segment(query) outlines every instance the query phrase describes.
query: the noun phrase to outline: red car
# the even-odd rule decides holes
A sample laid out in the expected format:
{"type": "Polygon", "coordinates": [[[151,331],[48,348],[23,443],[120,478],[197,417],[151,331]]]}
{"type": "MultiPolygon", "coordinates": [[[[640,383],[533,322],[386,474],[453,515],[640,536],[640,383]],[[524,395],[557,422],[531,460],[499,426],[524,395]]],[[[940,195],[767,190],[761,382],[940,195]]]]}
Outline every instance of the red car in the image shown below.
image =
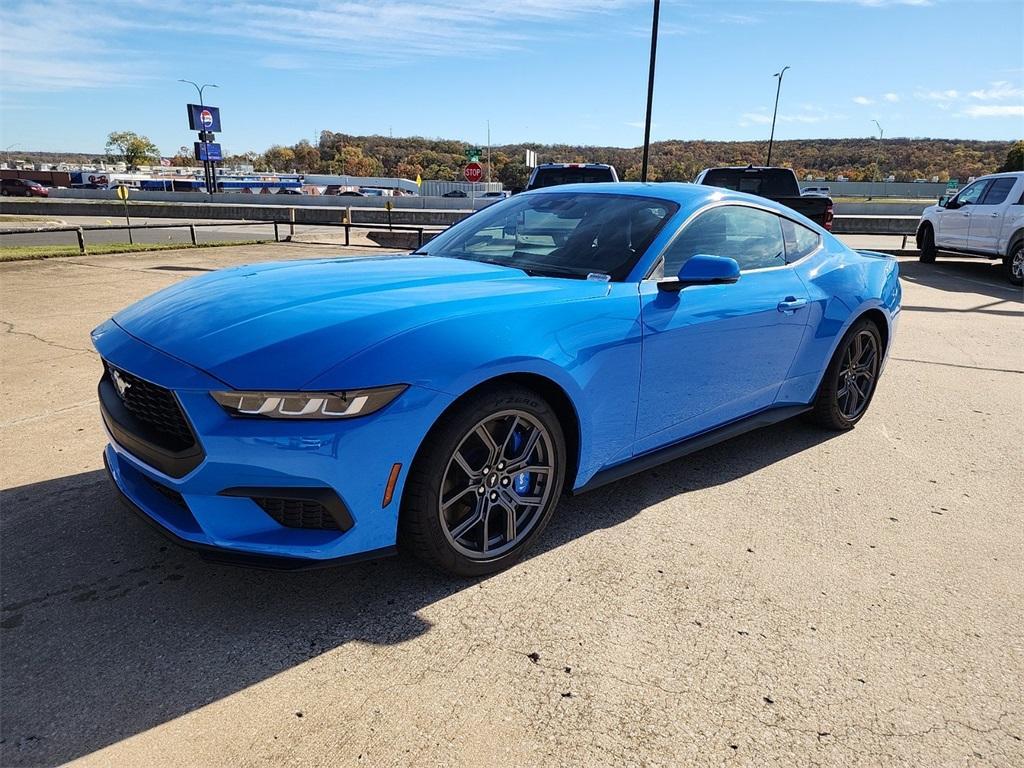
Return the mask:
{"type": "Polygon", "coordinates": [[[48,189],[36,181],[25,179],[2,179],[2,184],[0,184],[0,193],[4,196],[48,197],[48,189]]]}

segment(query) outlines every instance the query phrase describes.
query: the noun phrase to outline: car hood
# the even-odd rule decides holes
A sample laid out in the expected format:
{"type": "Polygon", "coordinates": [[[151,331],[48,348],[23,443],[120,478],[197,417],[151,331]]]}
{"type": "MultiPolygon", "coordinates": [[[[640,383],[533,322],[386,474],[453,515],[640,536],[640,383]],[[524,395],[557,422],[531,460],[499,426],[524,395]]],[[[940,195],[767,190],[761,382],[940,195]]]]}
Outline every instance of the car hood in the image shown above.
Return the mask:
{"type": "MultiPolygon", "coordinates": [[[[529,276],[517,269],[470,261],[425,256],[393,255],[385,256],[298,261],[238,267],[187,280],[156,293],[116,314],[113,322],[138,339],[239,389],[299,389],[345,359],[394,335],[436,321],[483,310],[520,311],[535,304],[586,299],[605,295],[607,283],[593,281],[529,276]]],[[[394,383],[360,380],[360,371],[347,371],[339,387],[373,386],[394,383]]]]}

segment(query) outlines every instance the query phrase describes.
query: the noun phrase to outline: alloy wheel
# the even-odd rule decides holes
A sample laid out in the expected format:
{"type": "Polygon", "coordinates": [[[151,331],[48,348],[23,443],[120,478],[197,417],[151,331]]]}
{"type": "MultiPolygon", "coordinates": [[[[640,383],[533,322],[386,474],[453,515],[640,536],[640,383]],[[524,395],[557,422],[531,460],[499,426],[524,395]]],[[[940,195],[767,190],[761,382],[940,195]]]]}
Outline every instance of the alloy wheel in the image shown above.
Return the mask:
{"type": "Polygon", "coordinates": [[[1024,278],[1024,246],[1018,246],[1013,255],[1010,267],[1011,276],[1017,280],[1024,278]]]}
{"type": "Polygon", "coordinates": [[[491,415],[474,425],[462,438],[448,462],[441,484],[438,505],[442,529],[451,546],[467,557],[480,560],[496,558],[512,549],[526,538],[540,521],[553,493],[556,474],[554,446],[550,434],[537,418],[521,410],[507,410],[491,415]]]}
{"type": "Polygon", "coordinates": [[[874,334],[867,330],[860,330],[848,343],[839,372],[839,385],[836,392],[837,405],[843,417],[851,421],[857,419],[866,409],[876,382],[880,360],[878,343],[874,334]]]}

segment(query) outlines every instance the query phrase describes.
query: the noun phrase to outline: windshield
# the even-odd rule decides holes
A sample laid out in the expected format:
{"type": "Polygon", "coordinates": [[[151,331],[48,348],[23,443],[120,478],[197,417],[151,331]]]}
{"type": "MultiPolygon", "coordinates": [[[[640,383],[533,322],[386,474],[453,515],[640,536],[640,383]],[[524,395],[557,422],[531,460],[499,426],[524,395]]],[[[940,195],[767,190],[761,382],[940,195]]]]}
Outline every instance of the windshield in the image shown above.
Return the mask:
{"type": "Polygon", "coordinates": [[[551,192],[518,196],[491,206],[457,224],[430,242],[416,253],[491,263],[522,269],[528,273],[583,278],[592,273],[608,274],[613,280],[623,280],[678,206],[674,203],[658,199],[621,195],[551,192]]]}

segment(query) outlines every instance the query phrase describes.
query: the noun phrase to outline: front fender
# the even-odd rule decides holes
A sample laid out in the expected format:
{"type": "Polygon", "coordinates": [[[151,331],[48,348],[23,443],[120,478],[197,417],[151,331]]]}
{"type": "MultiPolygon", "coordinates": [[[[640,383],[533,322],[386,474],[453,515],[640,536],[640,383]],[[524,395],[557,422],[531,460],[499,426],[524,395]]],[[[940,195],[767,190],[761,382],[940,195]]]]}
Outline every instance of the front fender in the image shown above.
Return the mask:
{"type": "Polygon", "coordinates": [[[516,309],[482,309],[469,315],[441,319],[399,333],[361,351],[306,385],[308,389],[325,390],[338,387],[355,371],[361,380],[371,380],[380,384],[407,382],[458,398],[481,383],[507,375],[525,373],[543,377],[561,388],[574,407],[581,428],[577,484],[582,484],[603,467],[630,454],[634,437],[640,369],[640,347],[639,298],[636,283],[604,283],[590,298],[574,301],[526,306],[516,309]]]}

